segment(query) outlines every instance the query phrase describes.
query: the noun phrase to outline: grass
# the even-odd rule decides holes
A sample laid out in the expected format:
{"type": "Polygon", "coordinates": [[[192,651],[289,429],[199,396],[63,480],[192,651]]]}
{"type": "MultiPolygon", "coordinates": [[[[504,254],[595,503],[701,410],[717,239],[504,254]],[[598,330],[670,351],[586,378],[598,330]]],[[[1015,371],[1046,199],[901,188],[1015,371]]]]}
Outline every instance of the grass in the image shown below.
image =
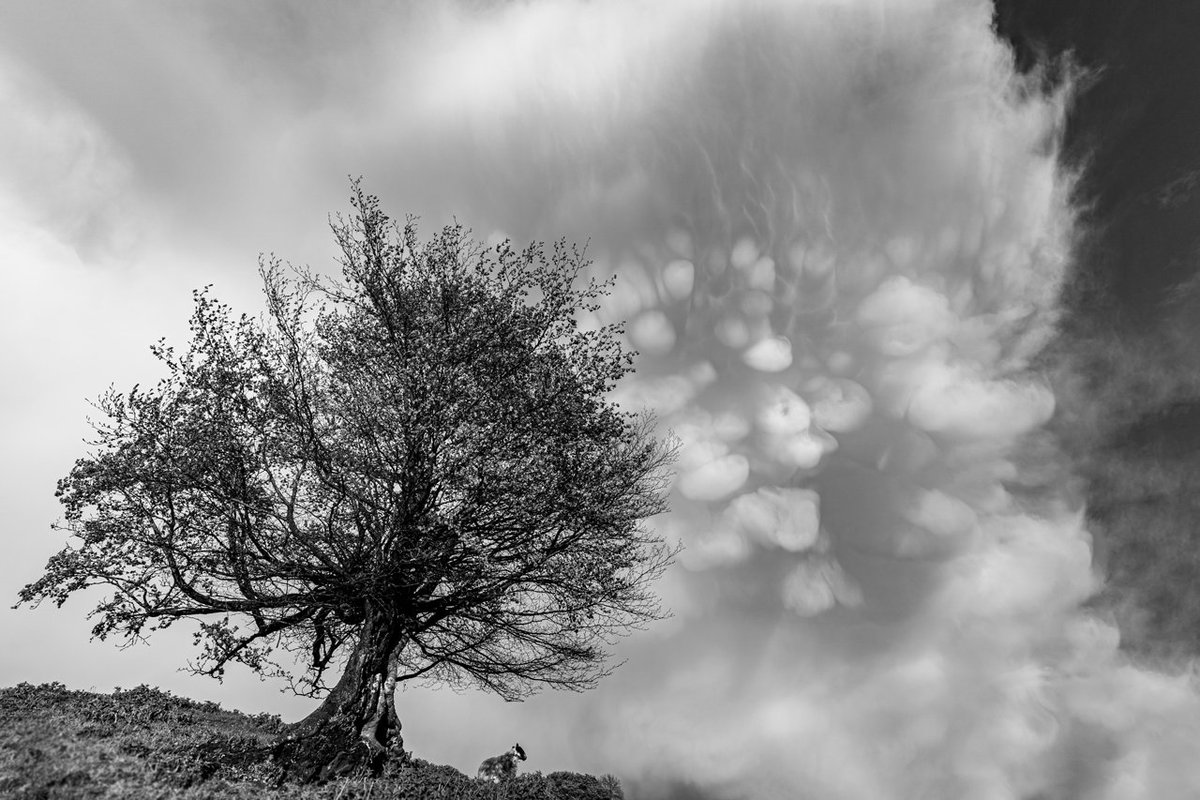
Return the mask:
{"type": "Polygon", "coordinates": [[[620,800],[622,793],[617,779],[563,772],[525,774],[500,785],[474,780],[451,768],[414,759],[408,764],[389,768],[382,777],[348,777],[317,786],[282,783],[269,753],[282,724],[277,715],[251,715],[225,710],[213,702],[197,702],[144,686],[108,694],[70,690],[60,684],[24,684],[0,690],[0,797],[28,800],[82,800],[90,798],[129,798],[133,800],[283,800],[565,800],[620,800]]]}

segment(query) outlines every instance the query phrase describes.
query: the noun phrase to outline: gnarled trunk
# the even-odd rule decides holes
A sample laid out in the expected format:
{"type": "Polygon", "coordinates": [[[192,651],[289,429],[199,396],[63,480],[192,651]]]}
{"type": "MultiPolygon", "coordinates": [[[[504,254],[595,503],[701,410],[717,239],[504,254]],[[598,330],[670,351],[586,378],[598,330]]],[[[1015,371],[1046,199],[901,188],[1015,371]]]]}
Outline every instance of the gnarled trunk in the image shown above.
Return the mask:
{"type": "Polygon", "coordinates": [[[289,726],[276,749],[276,757],[282,765],[286,776],[305,782],[320,782],[364,768],[377,775],[389,758],[404,758],[401,724],[395,708],[395,691],[399,652],[403,644],[403,635],[398,626],[384,619],[369,619],[363,623],[359,640],[342,676],[319,707],[304,719],[289,726]]]}

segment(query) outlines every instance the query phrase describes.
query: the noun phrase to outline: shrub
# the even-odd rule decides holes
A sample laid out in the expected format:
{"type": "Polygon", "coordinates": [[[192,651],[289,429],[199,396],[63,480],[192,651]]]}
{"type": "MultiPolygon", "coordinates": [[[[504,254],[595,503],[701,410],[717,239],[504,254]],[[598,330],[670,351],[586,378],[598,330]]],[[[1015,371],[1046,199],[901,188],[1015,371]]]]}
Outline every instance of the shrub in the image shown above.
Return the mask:
{"type": "Polygon", "coordinates": [[[432,764],[421,759],[412,759],[394,773],[393,784],[397,797],[406,800],[458,800],[462,798],[486,798],[490,799],[491,795],[476,794],[481,783],[472,779],[450,766],[432,764]]]}
{"type": "Polygon", "coordinates": [[[547,780],[551,787],[553,800],[623,800],[623,792],[616,778],[607,774],[602,780],[590,774],[557,771],[547,776],[547,780]]]}
{"type": "Polygon", "coordinates": [[[491,785],[497,789],[495,796],[498,800],[557,800],[547,779],[539,772],[520,774],[509,780],[491,785]]]}

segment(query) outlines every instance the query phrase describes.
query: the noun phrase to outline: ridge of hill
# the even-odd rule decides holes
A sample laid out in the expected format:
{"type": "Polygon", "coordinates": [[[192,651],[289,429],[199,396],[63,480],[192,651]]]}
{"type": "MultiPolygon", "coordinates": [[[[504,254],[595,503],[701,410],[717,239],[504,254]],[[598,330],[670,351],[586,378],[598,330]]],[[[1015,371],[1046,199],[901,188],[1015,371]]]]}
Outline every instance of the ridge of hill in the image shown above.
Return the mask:
{"type": "Polygon", "coordinates": [[[624,800],[618,779],[565,772],[523,774],[499,784],[470,778],[452,767],[411,759],[403,765],[390,766],[382,777],[350,776],[317,785],[284,784],[270,754],[283,724],[278,716],[225,710],[212,701],[195,701],[145,686],[106,694],[68,689],[60,683],[22,684],[0,690],[0,797],[18,800],[79,800],[128,798],[132,800],[403,800],[624,800]]]}

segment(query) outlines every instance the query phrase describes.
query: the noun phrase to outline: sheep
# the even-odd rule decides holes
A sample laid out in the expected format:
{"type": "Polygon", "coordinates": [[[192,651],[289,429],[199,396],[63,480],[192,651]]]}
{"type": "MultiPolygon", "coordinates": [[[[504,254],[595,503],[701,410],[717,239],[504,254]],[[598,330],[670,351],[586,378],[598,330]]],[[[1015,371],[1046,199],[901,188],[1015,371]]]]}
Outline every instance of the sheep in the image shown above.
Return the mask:
{"type": "Polygon", "coordinates": [[[501,755],[485,759],[481,764],[477,773],[477,778],[499,783],[503,779],[508,779],[514,777],[518,760],[524,761],[527,757],[519,743],[514,745],[507,752],[501,755]]]}

